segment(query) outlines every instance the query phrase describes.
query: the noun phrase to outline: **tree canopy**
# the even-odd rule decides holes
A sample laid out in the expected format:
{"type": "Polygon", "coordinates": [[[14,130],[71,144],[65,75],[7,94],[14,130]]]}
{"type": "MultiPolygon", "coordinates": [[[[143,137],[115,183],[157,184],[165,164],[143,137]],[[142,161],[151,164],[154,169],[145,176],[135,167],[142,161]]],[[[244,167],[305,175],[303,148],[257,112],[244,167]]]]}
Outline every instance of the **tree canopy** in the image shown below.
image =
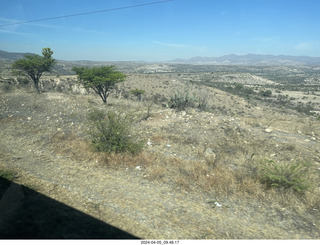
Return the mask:
{"type": "Polygon", "coordinates": [[[89,67],[74,67],[73,69],[76,73],[79,79],[80,84],[82,84],[87,90],[91,89],[100,96],[105,104],[109,95],[109,91],[113,89],[116,83],[123,82],[126,76],[126,75],[121,72],[117,71],[116,67],[112,65],[113,66],[106,66],[87,68],[89,67]]]}
{"type": "Polygon", "coordinates": [[[12,68],[18,71],[20,75],[24,75],[31,79],[34,83],[34,85],[38,93],[40,93],[41,92],[39,86],[39,81],[44,71],[45,72],[51,72],[52,68],[56,61],[52,57],[53,51],[50,50],[50,48],[43,48],[42,51],[42,55],[44,56],[34,55],[27,55],[22,59],[18,60],[13,63],[12,68]]]}

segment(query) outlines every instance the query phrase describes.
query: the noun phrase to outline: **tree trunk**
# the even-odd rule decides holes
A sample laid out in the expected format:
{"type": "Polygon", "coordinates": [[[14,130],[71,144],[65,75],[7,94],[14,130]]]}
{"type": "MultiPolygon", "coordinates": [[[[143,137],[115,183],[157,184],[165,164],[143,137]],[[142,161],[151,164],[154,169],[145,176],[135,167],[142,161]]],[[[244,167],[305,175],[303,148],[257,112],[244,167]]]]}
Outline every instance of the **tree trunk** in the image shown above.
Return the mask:
{"type": "Polygon", "coordinates": [[[109,93],[108,92],[104,92],[99,94],[103,101],[103,103],[107,104],[105,103],[107,103],[107,99],[109,95],[109,93]]]}
{"type": "Polygon", "coordinates": [[[41,92],[39,86],[39,82],[41,75],[39,76],[34,75],[36,74],[28,74],[28,75],[31,79],[33,81],[35,89],[36,89],[38,94],[42,93],[41,92]]]}
{"type": "Polygon", "coordinates": [[[42,93],[41,92],[39,86],[39,81],[34,81],[34,85],[36,89],[38,94],[42,93]]]}
{"type": "Polygon", "coordinates": [[[98,94],[102,100],[104,104],[105,103],[107,102],[107,99],[103,94],[99,93],[98,94]]]}

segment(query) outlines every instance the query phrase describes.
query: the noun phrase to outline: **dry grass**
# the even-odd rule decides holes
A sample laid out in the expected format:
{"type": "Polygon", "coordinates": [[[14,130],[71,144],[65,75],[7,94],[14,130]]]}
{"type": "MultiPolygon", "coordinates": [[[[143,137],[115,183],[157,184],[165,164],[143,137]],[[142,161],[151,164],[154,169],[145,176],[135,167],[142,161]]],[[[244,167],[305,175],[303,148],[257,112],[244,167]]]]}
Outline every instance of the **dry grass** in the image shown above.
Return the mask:
{"type": "Polygon", "coordinates": [[[266,111],[266,112],[260,114],[258,113],[252,117],[246,117],[242,118],[243,121],[250,125],[254,127],[260,127],[264,128],[267,127],[271,127],[272,129],[290,133],[295,133],[299,132],[305,135],[320,135],[320,131],[319,120],[315,119],[316,118],[301,117],[301,115],[287,114],[288,115],[275,112],[266,111]]]}
{"type": "MultiPolygon", "coordinates": [[[[51,138],[48,154],[54,153],[58,158],[71,159],[84,166],[89,172],[91,168],[116,170],[110,172],[114,173],[118,171],[127,176],[150,181],[155,190],[160,186],[176,190],[178,195],[187,193],[190,198],[202,196],[206,199],[216,199],[223,204],[222,209],[214,209],[217,213],[238,211],[237,220],[241,223],[241,219],[250,212],[251,220],[243,223],[250,223],[259,222],[258,207],[275,213],[279,210],[291,209],[290,218],[297,214],[304,218],[306,214],[313,215],[312,210],[320,210],[319,169],[320,165],[319,150],[320,122],[314,118],[295,114],[281,114],[279,110],[259,104],[253,105],[241,98],[210,88],[213,96],[209,99],[211,104],[222,108],[206,112],[200,112],[195,109],[178,112],[153,104],[151,118],[143,120],[147,112],[148,105],[143,102],[121,99],[111,96],[107,106],[101,104],[99,99],[92,95],[67,95],[48,92],[47,97],[51,103],[66,103],[65,107],[53,112],[51,116],[62,111],[64,116],[59,122],[59,128],[55,128],[54,119],[50,120],[52,127],[48,133],[51,138]],[[134,129],[140,133],[140,137],[151,142],[138,154],[93,152],[83,130],[86,128],[85,114],[92,108],[108,111],[113,110],[134,114],[134,129]],[[269,188],[262,182],[257,170],[257,164],[260,159],[269,159],[279,162],[298,160],[311,162],[314,173],[310,177],[310,182],[314,183],[314,188],[298,194],[290,189],[269,188]],[[210,147],[214,153],[212,158],[208,158],[205,152],[210,147]],[[266,128],[273,129],[270,133],[266,132],[266,128]],[[70,121],[75,122],[74,126],[70,126],[70,121]],[[142,170],[135,170],[138,165],[142,170]],[[224,209],[228,203],[229,209],[224,209]]],[[[171,87],[171,78],[167,78],[170,86],[154,89],[155,84],[164,85],[160,75],[146,75],[145,79],[160,76],[153,82],[140,81],[136,88],[146,89],[146,95],[151,96],[151,90],[160,93],[162,89],[168,97],[182,82],[173,83],[177,87],[171,87]]],[[[44,98],[37,97],[31,105],[30,112],[47,112],[45,103],[37,103],[44,98]]],[[[5,123],[12,123],[13,119],[20,122],[27,119],[18,116],[1,119],[5,123]]],[[[135,88],[135,82],[141,77],[136,75],[128,89],[135,88]]],[[[239,235],[235,230],[225,237],[233,238],[239,235]]],[[[222,217],[216,216],[221,219],[220,224],[226,224],[222,217]]],[[[266,227],[277,220],[272,218],[266,227]]],[[[272,237],[271,230],[265,233],[272,237]]],[[[202,205],[201,199],[196,205],[202,205]]]]}
{"type": "Polygon", "coordinates": [[[132,168],[134,167],[141,166],[146,167],[150,165],[155,161],[156,161],[156,157],[151,154],[145,152],[141,152],[141,153],[134,155],[133,155],[129,153],[122,154],[112,153],[101,153],[102,159],[103,157],[102,163],[106,166],[111,166],[124,167],[128,167],[132,168]]]}
{"type": "MultiPolygon", "coordinates": [[[[309,209],[320,208],[320,196],[319,189],[316,188],[300,195],[289,190],[281,190],[269,189],[262,183],[257,175],[256,169],[257,156],[262,157],[267,157],[270,153],[270,147],[274,144],[257,138],[251,139],[246,135],[240,134],[235,130],[227,128],[225,137],[221,138],[217,141],[213,141],[205,147],[199,145],[193,150],[195,154],[200,160],[188,160],[175,156],[169,156],[161,153],[144,150],[140,153],[136,155],[129,154],[103,153],[92,153],[89,142],[71,133],[58,132],[52,138],[52,143],[56,152],[82,162],[94,161],[99,166],[121,170],[128,168],[132,169],[139,166],[143,169],[143,175],[151,181],[161,182],[182,190],[209,193],[215,196],[238,198],[248,198],[263,201],[270,202],[283,207],[295,207],[303,205],[304,207],[309,209]],[[214,149],[217,156],[214,165],[207,161],[203,153],[207,146],[214,149]]],[[[156,132],[150,137],[153,144],[158,145],[163,145],[169,142],[174,144],[181,148],[186,147],[185,143],[186,138],[181,135],[168,132],[161,133],[156,132]]],[[[278,147],[280,151],[294,155],[297,149],[296,145],[292,143],[286,143],[278,147]]],[[[319,177],[315,174],[312,182],[317,183],[319,177]]]]}
{"type": "MultiPolygon", "coordinates": [[[[152,118],[148,120],[137,120],[135,127],[153,146],[146,146],[142,152],[136,155],[127,154],[103,153],[92,153],[88,142],[73,135],[60,133],[52,137],[56,152],[70,156],[80,161],[93,161],[100,167],[112,168],[121,171],[141,166],[141,176],[151,181],[168,185],[177,190],[190,193],[194,192],[223,199],[227,198],[245,202],[249,200],[281,209],[286,208],[294,210],[301,215],[309,210],[320,209],[320,191],[318,187],[301,194],[288,190],[269,188],[262,182],[256,170],[258,160],[267,158],[280,161],[288,161],[292,159],[312,160],[314,163],[315,155],[314,149],[308,149],[303,145],[304,139],[298,137],[306,135],[311,137],[320,135],[319,122],[309,118],[300,119],[297,115],[285,115],[269,109],[258,109],[253,106],[247,111],[249,115],[238,115],[238,120],[221,113],[210,114],[187,111],[185,117],[179,112],[164,109],[154,105],[152,111],[152,118]],[[203,151],[208,148],[212,148],[216,156],[213,162],[207,160],[203,151]],[[269,127],[273,129],[271,134],[264,131],[269,127]]],[[[142,118],[146,111],[146,107],[141,102],[111,98],[109,107],[114,110],[129,111],[135,114],[137,119],[142,118]]],[[[243,111],[244,104],[240,101],[233,111],[243,111]]],[[[312,176],[312,183],[319,183],[319,173],[312,176]]]]}
{"type": "Polygon", "coordinates": [[[92,150],[90,146],[86,140],[78,137],[73,133],[58,132],[52,136],[51,144],[55,152],[64,156],[70,157],[74,160],[81,162],[86,162],[94,160],[97,156],[92,150]]]}
{"type": "Polygon", "coordinates": [[[167,139],[161,134],[162,135],[157,134],[156,135],[152,135],[151,137],[151,141],[155,144],[157,144],[164,143],[167,139]]]}
{"type": "Polygon", "coordinates": [[[150,165],[146,170],[147,177],[149,180],[156,181],[162,181],[168,173],[165,166],[162,164],[156,164],[154,165],[150,165]]]}

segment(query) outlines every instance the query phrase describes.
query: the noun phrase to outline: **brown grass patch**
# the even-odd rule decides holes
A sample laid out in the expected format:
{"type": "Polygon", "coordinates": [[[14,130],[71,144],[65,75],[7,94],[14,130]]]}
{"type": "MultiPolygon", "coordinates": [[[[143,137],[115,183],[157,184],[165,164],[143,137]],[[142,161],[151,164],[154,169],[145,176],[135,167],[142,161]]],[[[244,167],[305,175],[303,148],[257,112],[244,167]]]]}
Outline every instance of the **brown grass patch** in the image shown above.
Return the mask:
{"type": "Polygon", "coordinates": [[[158,160],[158,156],[156,154],[143,151],[141,153],[134,155],[133,155],[129,153],[105,153],[103,152],[97,153],[99,160],[103,166],[119,168],[117,167],[135,167],[139,166],[144,167],[152,166],[158,160]]]}
{"type": "Polygon", "coordinates": [[[146,172],[147,174],[147,178],[153,181],[156,180],[156,181],[161,180],[167,175],[168,175],[166,167],[163,165],[158,164],[156,165],[151,165],[147,168],[146,172]]]}
{"type": "Polygon", "coordinates": [[[78,137],[73,133],[57,132],[59,133],[54,134],[52,137],[51,143],[55,152],[71,158],[74,160],[79,161],[88,161],[92,160],[96,158],[96,154],[91,151],[91,147],[89,143],[83,139],[82,139],[78,137]]]}
{"type": "Polygon", "coordinates": [[[156,135],[152,135],[151,138],[151,142],[154,144],[160,144],[166,141],[166,138],[162,135],[158,135],[158,134],[156,135]]]}
{"type": "Polygon", "coordinates": [[[235,172],[230,169],[226,167],[222,166],[218,166],[212,170],[209,175],[208,180],[206,184],[206,188],[209,189],[213,190],[215,194],[222,195],[220,194],[226,195],[234,193],[237,190],[236,185],[236,178],[234,173],[235,172]]]}
{"type": "Polygon", "coordinates": [[[243,197],[259,199],[263,198],[265,196],[266,186],[260,182],[258,178],[253,174],[251,173],[247,173],[248,169],[246,170],[240,170],[235,173],[235,176],[237,180],[237,194],[242,196],[243,197]]]}
{"type": "Polygon", "coordinates": [[[190,184],[188,180],[183,176],[179,175],[180,176],[177,176],[175,180],[175,184],[179,187],[185,190],[190,190],[190,184]]]}

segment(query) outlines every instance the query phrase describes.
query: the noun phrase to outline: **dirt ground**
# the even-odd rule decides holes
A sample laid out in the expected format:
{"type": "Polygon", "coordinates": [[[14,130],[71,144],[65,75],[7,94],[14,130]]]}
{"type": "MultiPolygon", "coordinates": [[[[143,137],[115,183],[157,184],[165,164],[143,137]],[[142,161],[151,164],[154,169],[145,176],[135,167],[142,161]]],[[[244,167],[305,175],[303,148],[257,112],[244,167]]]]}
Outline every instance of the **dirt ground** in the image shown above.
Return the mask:
{"type": "MultiPolygon", "coordinates": [[[[217,150],[217,161],[220,167],[227,163],[231,169],[238,170],[245,168],[241,164],[258,152],[265,157],[274,154],[281,160],[297,156],[311,161],[318,176],[320,145],[319,122],[301,118],[301,122],[291,126],[292,121],[299,120],[298,116],[282,115],[267,108],[247,108],[247,104],[241,99],[233,100],[235,117],[216,112],[200,112],[193,110],[179,112],[156,105],[152,106],[152,117],[139,123],[136,127],[148,143],[141,155],[134,158],[117,156],[102,158],[88,149],[86,126],[86,115],[92,108],[124,110],[132,110],[138,113],[144,113],[146,109],[143,103],[130,100],[111,98],[107,106],[103,105],[98,97],[91,95],[81,95],[53,92],[46,92],[39,95],[24,89],[16,89],[9,92],[0,92],[0,168],[17,172],[17,178],[13,181],[26,187],[18,192],[19,202],[27,202],[28,193],[33,190],[80,212],[141,239],[320,239],[320,226],[319,201],[306,206],[301,197],[293,200],[286,200],[286,194],[281,201],[277,191],[254,194],[252,199],[248,190],[237,194],[233,191],[216,191],[214,187],[204,188],[208,180],[203,180],[203,186],[194,185],[181,178],[176,178],[178,171],[181,177],[184,172],[193,179],[188,170],[194,167],[189,164],[203,164],[204,158],[203,151],[208,148],[217,150]],[[273,113],[273,120],[264,116],[268,113],[273,113]],[[150,163],[150,159],[158,162],[155,166],[150,163]],[[239,148],[239,144],[247,144],[248,147],[239,148]],[[246,108],[246,113],[240,113],[246,108]]],[[[52,213],[44,217],[29,218],[25,225],[36,224],[34,235],[47,231],[45,227],[57,223],[47,222],[52,213]]],[[[54,238],[79,237],[69,230],[54,233],[54,238]]],[[[7,222],[12,222],[23,205],[15,207],[7,222]]],[[[84,237],[107,238],[102,229],[101,233],[93,233],[84,237]]],[[[61,218],[73,220],[76,215],[69,211],[65,211],[66,215],[61,218]]],[[[209,171],[198,179],[214,178],[209,171]]],[[[223,91],[215,97],[222,100],[223,91]]]]}

